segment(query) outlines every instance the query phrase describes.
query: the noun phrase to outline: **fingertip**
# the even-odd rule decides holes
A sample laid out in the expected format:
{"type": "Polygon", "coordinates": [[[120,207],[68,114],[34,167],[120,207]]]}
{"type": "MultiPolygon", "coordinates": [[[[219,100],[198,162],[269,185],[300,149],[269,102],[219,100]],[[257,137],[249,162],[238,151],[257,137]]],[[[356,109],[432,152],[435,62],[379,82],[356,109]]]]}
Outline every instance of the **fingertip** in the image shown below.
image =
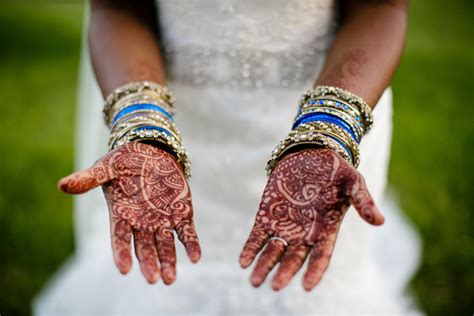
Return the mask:
{"type": "Polygon", "coordinates": [[[259,286],[263,283],[263,279],[260,277],[259,276],[251,275],[250,280],[251,285],[256,288],[261,287],[259,286]]]}
{"type": "Polygon", "coordinates": [[[131,261],[130,259],[130,263],[123,263],[117,264],[117,267],[119,271],[122,275],[126,275],[131,269],[131,261]]]}
{"type": "Polygon", "coordinates": [[[383,215],[382,215],[378,216],[378,217],[376,221],[374,221],[374,225],[379,226],[383,225],[385,223],[385,219],[383,215]]]}
{"type": "Polygon", "coordinates": [[[169,268],[171,269],[165,269],[162,273],[162,278],[165,285],[170,285],[174,283],[176,279],[176,273],[173,269],[169,268]]]}
{"type": "Polygon", "coordinates": [[[158,272],[153,273],[146,276],[145,277],[145,278],[149,284],[155,284],[158,280],[159,282],[160,276],[159,270],[158,272]]]}
{"type": "Polygon", "coordinates": [[[318,282],[312,282],[308,280],[307,279],[306,275],[303,279],[303,287],[305,291],[309,292],[313,290],[317,283],[318,282]]]}
{"type": "Polygon", "coordinates": [[[65,178],[61,178],[57,183],[57,188],[61,191],[65,193],[69,193],[68,187],[69,177],[63,177],[65,178]]]}
{"type": "Polygon", "coordinates": [[[192,249],[187,251],[187,253],[188,257],[193,264],[197,263],[200,259],[201,257],[201,253],[200,248],[196,249],[192,249]]]}
{"type": "Polygon", "coordinates": [[[378,226],[382,225],[385,221],[385,219],[382,213],[375,206],[373,207],[367,208],[362,211],[362,216],[366,222],[375,226],[378,226]]]}
{"type": "Polygon", "coordinates": [[[245,269],[249,267],[251,264],[253,260],[251,257],[245,255],[241,255],[239,259],[239,263],[241,267],[241,268],[245,269]]]}
{"type": "Polygon", "coordinates": [[[275,291],[279,291],[286,286],[285,285],[285,284],[280,281],[273,280],[271,284],[272,289],[275,291]]]}
{"type": "Polygon", "coordinates": [[[313,291],[311,290],[315,287],[314,286],[307,284],[303,284],[303,286],[304,290],[308,292],[313,291]]]}

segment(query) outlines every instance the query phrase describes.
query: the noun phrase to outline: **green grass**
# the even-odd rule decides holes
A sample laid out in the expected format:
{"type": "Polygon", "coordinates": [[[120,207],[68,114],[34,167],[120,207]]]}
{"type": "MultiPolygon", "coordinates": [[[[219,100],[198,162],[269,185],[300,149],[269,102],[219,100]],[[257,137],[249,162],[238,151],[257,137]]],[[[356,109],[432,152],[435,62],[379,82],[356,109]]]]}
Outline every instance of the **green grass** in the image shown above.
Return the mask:
{"type": "Polygon", "coordinates": [[[2,157],[0,171],[1,186],[0,195],[0,224],[2,235],[0,246],[0,314],[5,315],[27,315],[30,311],[30,301],[64,260],[73,251],[72,210],[71,199],[56,190],[56,181],[72,169],[73,141],[76,83],[78,65],[83,6],[79,4],[3,4],[0,13],[0,37],[2,45],[0,51],[0,126],[2,157]]]}
{"type": "Polygon", "coordinates": [[[472,40],[472,2],[460,1],[449,3],[438,1],[418,1],[411,1],[409,31],[405,55],[393,83],[395,99],[394,134],[390,180],[393,186],[398,190],[403,208],[419,228],[424,242],[423,262],[412,284],[420,304],[429,314],[444,315],[470,315],[474,310],[474,271],[472,267],[474,260],[474,224],[472,195],[474,179],[472,149],[474,142],[474,108],[471,104],[473,99],[474,47],[472,40]]]}
{"type": "MultiPolygon", "coordinates": [[[[416,0],[411,2],[409,32],[405,56],[393,82],[395,102],[393,153],[390,176],[391,185],[398,191],[402,207],[419,228],[424,242],[424,255],[421,267],[412,284],[420,305],[429,315],[469,315],[473,313],[474,272],[471,266],[474,261],[473,204],[471,197],[474,180],[472,149],[474,142],[472,77],[474,72],[471,13],[474,8],[471,1],[416,0]]],[[[48,2],[44,4],[10,3],[3,4],[0,13],[0,37],[2,45],[0,52],[0,144],[3,155],[0,171],[0,224],[2,235],[0,246],[0,314],[5,315],[24,315],[30,313],[30,301],[73,250],[72,213],[71,199],[57,191],[55,185],[57,179],[72,170],[75,99],[83,7],[79,2],[48,2]]]]}

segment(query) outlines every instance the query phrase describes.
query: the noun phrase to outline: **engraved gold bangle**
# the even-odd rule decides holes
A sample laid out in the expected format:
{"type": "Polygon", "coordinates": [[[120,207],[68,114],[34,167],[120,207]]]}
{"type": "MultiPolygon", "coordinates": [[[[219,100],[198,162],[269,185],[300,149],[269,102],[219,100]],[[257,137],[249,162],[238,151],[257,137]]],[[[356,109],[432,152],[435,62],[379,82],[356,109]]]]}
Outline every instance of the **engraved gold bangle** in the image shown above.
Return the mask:
{"type": "Polygon", "coordinates": [[[143,140],[151,140],[156,141],[162,143],[170,148],[175,155],[179,163],[182,167],[185,178],[189,179],[191,175],[190,171],[191,165],[190,159],[188,154],[181,144],[171,137],[162,132],[154,130],[152,131],[148,130],[146,131],[143,130],[139,131],[132,131],[130,132],[122,138],[115,144],[114,148],[123,145],[132,141],[143,140]]]}
{"type": "Polygon", "coordinates": [[[360,156],[358,147],[356,142],[351,137],[337,131],[328,126],[310,126],[314,128],[307,128],[308,131],[318,132],[336,139],[344,145],[350,151],[352,158],[351,160],[353,165],[357,168],[359,164],[360,160],[360,156]]]}
{"type": "Polygon", "coordinates": [[[280,157],[290,149],[296,146],[305,145],[315,145],[320,146],[334,150],[337,153],[345,160],[352,164],[352,160],[346,151],[338,142],[323,134],[317,132],[310,131],[293,136],[289,136],[286,138],[276,147],[267,163],[266,172],[267,170],[267,176],[270,176],[274,169],[280,157]]]}

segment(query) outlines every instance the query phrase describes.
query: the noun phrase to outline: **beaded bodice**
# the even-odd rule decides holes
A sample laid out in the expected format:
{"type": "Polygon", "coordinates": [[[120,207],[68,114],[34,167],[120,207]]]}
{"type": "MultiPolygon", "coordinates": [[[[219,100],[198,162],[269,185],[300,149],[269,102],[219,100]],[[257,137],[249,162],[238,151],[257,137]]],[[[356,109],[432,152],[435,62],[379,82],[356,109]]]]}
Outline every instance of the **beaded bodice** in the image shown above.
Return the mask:
{"type": "Polygon", "coordinates": [[[169,77],[174,80],[198,85],[209,84],[243,88],[278,87],[299,87],[304,83],[313,80],[320,67],[325,53],[332,39],[336,25],[334,0],[320,0],[316,1],[300,0],[176,0],[158,2],[162,39],[168,66],[169,77]]]}

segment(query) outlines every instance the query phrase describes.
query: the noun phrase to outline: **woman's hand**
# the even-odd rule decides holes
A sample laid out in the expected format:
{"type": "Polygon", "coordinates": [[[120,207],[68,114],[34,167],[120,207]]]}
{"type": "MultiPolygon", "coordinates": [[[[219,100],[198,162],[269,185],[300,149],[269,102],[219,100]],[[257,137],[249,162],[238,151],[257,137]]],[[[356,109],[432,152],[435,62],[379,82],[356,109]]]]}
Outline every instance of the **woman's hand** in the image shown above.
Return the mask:
{"type": "Polygon", "coordinates": [[[260,286],[274,266],[279,262],[281,263],[272,281],[272,289],[279,290],[286,286],[302,265],[309,253],[309,263],[303,279],[303,287],[309,291],[317,285],[328,266],[340,225],[345,214],[352,203],[364,220],[373,225],[381,225],[384,221],[384,217],[377,208],[367,189],[364,179],[360,173],[331,149],[305,149],[286,156],[278,163],[265,188],[253,228],[240,256],[240,266],[247,268],[266,243],[265,248],[260,256],[251,276],[251,283],[256,287],[260,286]]]}
{"type": "Polygon", "coordinates": [[[126,274],[131,268],[131,241],[133,233],[136,254],[143,274],[149,283],[155,283],[161,276],[165,284],[172,284],[176,277],[176,254],[174,242],[174,229],[185,247],[191,262],[199,261],[201,251],[193,220],[193,212],[190,189],[181,169],[174,157],[167,152],[154,146],[136,142],[131,142],[108,153],[90,168],[73,174],[60,180],[58,185],[62,191],[71,194],[82,193],[101,185],[103,189],[109,210],[111,229],[112,246],[115,262],[121,273],[126,274]],[[160,272],[158,261],[162,267],[160,272]]]}

